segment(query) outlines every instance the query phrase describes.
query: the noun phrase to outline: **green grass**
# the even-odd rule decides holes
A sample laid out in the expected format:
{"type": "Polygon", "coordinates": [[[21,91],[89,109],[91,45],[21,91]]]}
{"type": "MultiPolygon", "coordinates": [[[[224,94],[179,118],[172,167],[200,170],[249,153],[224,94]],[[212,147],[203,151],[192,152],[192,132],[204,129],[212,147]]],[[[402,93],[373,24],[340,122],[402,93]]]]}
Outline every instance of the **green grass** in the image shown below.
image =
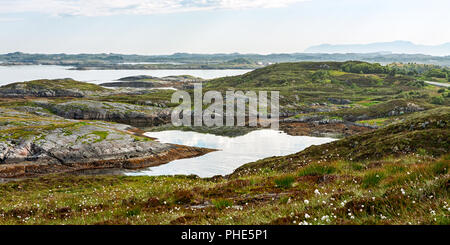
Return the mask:
{"type": "Polygon", "coordinates": [[[384,172],[378,171],[374,171],[368,173],[363,176],[362,183],[363,188],[368,188],[377,186],[382,180],[384,177],[384,172]]]}
{"type": "Polygon", "coordinates": [[[82,123],[64,122],[57,123],[52,123],[45,125],[33,126],[29,126],[29,125],[10,128],[4,130],[0,130],[0,138],[5,139],[13,140],[30,138],[36,136],[45,135],[46,132],[52,131],[56,129],[62,129],[65,135],[70,134],[70,129],[75,128],[83,124],[82,123]]]}
{"type": "Polygon", "coordinates": [[[357,104],[368,107],[368,106],[372,106],[377,104],[381,102],[379,101],[373,101],[367,100],[369,101],[359,101],[357,104]]]}
{"type": "Polygon", "coordinates": [[[375,118],[377,119],[365,120],[356,121],[356,123],[372,125],[373,126],[383,126],[385,125],[390,121],[389,118],[375,118]]]}
{"type": "Polygon", "coordinates": [[[398,164],[390,164],[392,165],[387,165],[385,168],[387,173],[391,174],[404,173],[408,168],[402,165],[398,164]]]}
{"type": "Polygon", "coordinates": [[[94,143],[100,142],[106,139],[109,133],[106,131],[94,131],[90,134],[93,134],[99,137],[99,138],[94,141],[94,143]]]}
{"type": "Polygon", "coordinates": [[[231,200],[221,199],[214,199],[216,200],[212,200],[212,203],[217,209],[222,210],[228,207],[230,207],[234,204],[233,203],[231,200]]]}
{"type": "Polygon", "coordinates": [[[333,166],[326,165],[320,164],[310,164],[305,167],[301,168],[299,172],[298,171],[298,176],[317,175],[322,175],[331,174],[336,172],[336,168],[333,166]]]}
{"type": "Polygon", "coordinates": [[[137,208],[130,210],[126,212],[126,216],[129,217],[131,217],[139,215],[141,213],[141,209],[137,208]]]}
{"type": "Polygon", "coordinates": [[[137,136],[133,135],[133,136],[135,140],[136,141],[140,141],[144,142],[153,141],[153,139],[147,137],[141,136],[137,136]]]}
{"type": "Polygon", "coordinates": [[[444,161],[437,161],[429,166],[429,170],[431,173],[431,175],[434,175],[447,174],[449,170],[449,166],[448,162],[444,161]]]}
{"type": "Polygon", "coordinates": [[[282,188],[288,188],[292,187],[293,183],[295,182],[295,178],[292,176],[282,176],[274,179],[274,183],[275,183],[277,187],[282,188]]]}
{"type": "Polygon", "coordinates": [[[352,162],[354,161],[347,163],[350,164],[350,168],[354,171],[360,171],[365,169],[366,167],[365,165],[359,162],[352,162]]]}

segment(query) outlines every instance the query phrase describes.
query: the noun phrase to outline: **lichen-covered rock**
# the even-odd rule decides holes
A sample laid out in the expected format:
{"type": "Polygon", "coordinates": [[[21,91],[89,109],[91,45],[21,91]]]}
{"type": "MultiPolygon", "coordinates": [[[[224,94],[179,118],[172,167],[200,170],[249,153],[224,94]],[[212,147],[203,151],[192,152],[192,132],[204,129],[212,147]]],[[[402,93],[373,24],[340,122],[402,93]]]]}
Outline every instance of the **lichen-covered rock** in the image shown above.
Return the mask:
{"type": "Polygon", "coordinates": [[[0,110],[0,178],[9,177],[29,176],[47,173],[73,171],[83,169],[110,168],[140,168],[162,164],[175,159],[196,156],[209,152],[211,150],[201,148],[164,144],[134,133],[137,129],[124,124],[101,122],[69,120],[61,118],[46,118],[24,112],[9,110],[0,110]],[[20,119],[20,125],[16,124],[20,119]]]}

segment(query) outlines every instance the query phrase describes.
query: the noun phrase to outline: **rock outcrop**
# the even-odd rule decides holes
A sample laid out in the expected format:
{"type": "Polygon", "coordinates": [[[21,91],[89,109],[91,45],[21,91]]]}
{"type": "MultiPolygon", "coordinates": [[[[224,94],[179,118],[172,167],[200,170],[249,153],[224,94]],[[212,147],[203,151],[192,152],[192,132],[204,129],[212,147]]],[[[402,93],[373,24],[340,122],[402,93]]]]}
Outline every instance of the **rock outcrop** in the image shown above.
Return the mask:
{"type": "Polygon", "coordinates": [[[0,87],[0,97],[83,97],[101,94],[108,94],[112,92],[110,90],[97,85],[83,82],[76,81],[71,79],[56,79],[52,80],[35,80],[31,81],[14,83],[10,84],[0,87]]]}
{"type": "Polygon", "coordinates": [[[117,87],[140,88],[167,88],[188,89],[193,87],[192,83],[200,83],[204,81],[204,79],[188,75],[171,76],[161,77],[162,78],[144,75],[140,75],[136,76],[133,76],[121,78],[118,81],[99,84],[102,86],[107,87],[117,87]]]}
{"type": "Polygon", "coordinates": [[[71,120],[60,118],[43,118],[23,112],[2,110],[2,114],[6,119],[16,115],[18,120],[5,119],[0,125],[0,178],[8,178],[60,172],[74,171],[84,169],[123,168],[132,169],[158,165],[180,158],[193,157],[212,151],[208,149],[160,143],[144,136],[135,134],[136,129],[127,125],[107,122],[90,122],[71,120]],[[16,125],[20,120],[20,126],[16,125]]]}
{"type": "Polygon", "coordinates": [[[147,81],[121,81],[119,82],[111,82],[99,84],[102,86],[107,87],[120,87],[139,88],[153,88],[158,86],[153,82],[147,81]]]}
{"type": "Polygon", "coordinates": [[[337,98],[328,98],[328,101],[331,103],[341,105],[349,104],[353,103],[351,101],[347,99],[337,98]]]}
{"type": "Polygon", "coordinates": [[[355,121],[386,117],[399,116],[416,112],[423,111],[426,109],[414,103],[404,100],[400,99],[398,100],[393,100],[385,102],[370,106],[366,108],[353,108],[349,109],[340,115],[345,120],[355,122],[355,121]]]}
{"type": "Polygon", "coordinates": [[[170,122],[171,109],[165,108],[161,108],[150,106],[144,106],[122,103],[93,101],[89,100],[77,100],[67,102],[59,103],[44,101],[39,101],[35,102],[37,105],[47,109],[59,116],[70,119],[95,120],[111,121],[114,122],[127,124],[138,127],[145,127],[154,126],[170,122]]]}

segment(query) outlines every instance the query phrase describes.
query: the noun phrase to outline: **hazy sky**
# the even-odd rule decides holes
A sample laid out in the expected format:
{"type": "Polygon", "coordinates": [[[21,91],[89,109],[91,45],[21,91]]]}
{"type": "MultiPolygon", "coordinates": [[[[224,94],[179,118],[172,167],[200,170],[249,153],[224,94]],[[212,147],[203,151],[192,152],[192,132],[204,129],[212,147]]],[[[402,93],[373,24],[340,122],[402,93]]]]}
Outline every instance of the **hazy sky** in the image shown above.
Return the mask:
{"type": "Polygon", "coordinates": [[[399,40],[407,40],[415,43],[432,45],[450,42],[450,1],[446,0],[204,0],[0,0],[0,53],[19,51],[37,53],[108,53],[169,54],[177,52],[204,53],[281,53],[302,52],[309,46],[325,43],[338,44],[379,42],[399,40]]]}

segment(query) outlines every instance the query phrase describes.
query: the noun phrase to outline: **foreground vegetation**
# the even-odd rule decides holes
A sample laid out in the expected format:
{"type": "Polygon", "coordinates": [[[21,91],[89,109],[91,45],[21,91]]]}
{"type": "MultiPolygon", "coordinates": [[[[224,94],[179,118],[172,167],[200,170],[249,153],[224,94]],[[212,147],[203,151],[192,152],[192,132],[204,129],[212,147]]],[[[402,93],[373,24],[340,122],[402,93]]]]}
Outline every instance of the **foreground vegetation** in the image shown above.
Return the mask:
{"type": "Polygon", "coordinates": [[[314,162],[288,174],[274,171],[228,178],[202,179],[188,176],[166,177],[68,176],[51,176],[12,182],[0,185],[0,224],[292,224],[450,224],[449,187],[450,177],[448,173],[450,155],[436,159],[413,154],[399,158],[389,158],[372,161],[353,162],[349,161],[314,162]]]}

